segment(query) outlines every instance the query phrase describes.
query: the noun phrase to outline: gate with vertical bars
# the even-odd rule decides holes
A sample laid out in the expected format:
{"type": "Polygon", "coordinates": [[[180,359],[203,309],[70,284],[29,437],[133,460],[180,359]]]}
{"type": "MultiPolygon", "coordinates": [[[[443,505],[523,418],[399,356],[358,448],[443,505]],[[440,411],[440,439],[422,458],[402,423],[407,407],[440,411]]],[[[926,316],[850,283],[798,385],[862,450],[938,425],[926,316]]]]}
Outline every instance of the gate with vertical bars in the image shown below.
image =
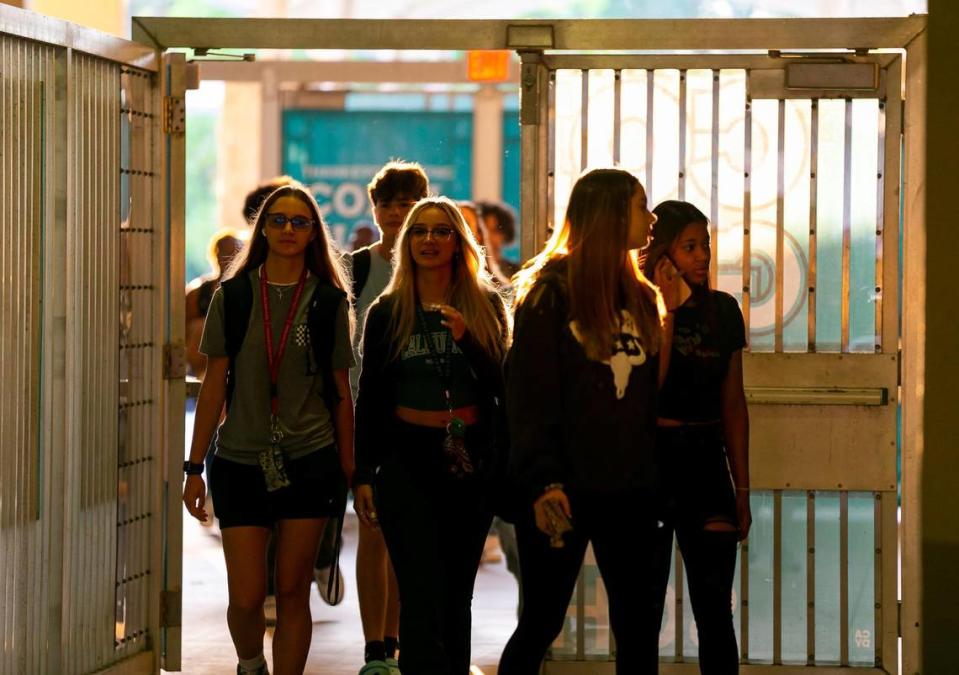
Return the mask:
{"type": "Polygon", "coordinates": [[[0,379],[0,593],[0,673],[84,673],[118,668],[146,673],[159,670],[165,567],[163,563],[164,484],[170,459],[182,461],[182,434],[170,435],[178,419],[182,430],[182,402],[169,418],[177,372],[169,343],[171,334],[170,279],[181,294],[183,271],[171,255],[166,173],[170,120],[160,91],[169,81],[154,49],[25,11],[0,5],[0,156],[2,160],[0,267],[3,271],[0,379]]]}
{"type": "MultiPolygon", "coordinates": [[[[563,217],[570,187],[583,169],[616,164],[634,172],[645,186],[651,206],[667,199],[688,200],[709,215],[713,254],[710,282],[740,300],[750,341],[744,363],[751,422],[752,533],[739,552],[734,595],[734,616],[743,664],[751,671],[781,672],[790,666],[859,667],[871,673],[897,669],[897,406],[899,378],[899,313],[900,165],[902,153],[903,53],[822,53],[609,55],[523,52],[525,178],[539,188],[524,199],[524,223],[533,211],[544,231],[528,234],[541,242],[563,217]]],[[[581,573],[563,632],[553,647],[546,673],[594,672],[615,654],[603,585],[591,556],[581,573]]],[[[662,661],[677,664],[696,660],[698,642],[680,556],[676,550],[660,644],[662,661]]],[[[665,672],[685,672],[684,667],[663,665],[665,672]]]]}
{"type": "MultiPolygon", "coordinates": [[[[117,672],[152,672],[179,669],[180,476],[183,430],[182,338],[183,224],[183,56],[156,57],[172,47],[296,49],[512,49],[521,56],[522,242],[526,258],[538,249],[561,212],[573,179],[586,166],[617,162],[640,176],[653,203],[672,197],[688,199],[710,214],[715,252],[710,281],[741,300],[751,346],[744,359],[751,418],[751,466],[755,523],[738,565],[735,610],[745,672],[895,671],[897,658],[897,542],[903,557],[903,669],[918,670],[916,454],[921,448],[921,380],[910,364],[922,363],[922,310],[899,301],[925,291],[910,262],[923,259],[925,18],[830,20],[405,21],[278,19],[133,19],[136,44],[0,5],[3,198],[0,258],[6,282],[2,289],[0,424],[0,581],[2,588],[0,671],[81,673],[117,666],[117,672]],[[903,536],[897,537],[897,403],[902,402],[903,536]]],[[[595,564],[586,563],[566,626],[545,667],[548,673],[612,673],[612,641],[595,564]]],[[[665,672],[693,672],[696,637],[678,558],[661,646],[665,672]]]]}

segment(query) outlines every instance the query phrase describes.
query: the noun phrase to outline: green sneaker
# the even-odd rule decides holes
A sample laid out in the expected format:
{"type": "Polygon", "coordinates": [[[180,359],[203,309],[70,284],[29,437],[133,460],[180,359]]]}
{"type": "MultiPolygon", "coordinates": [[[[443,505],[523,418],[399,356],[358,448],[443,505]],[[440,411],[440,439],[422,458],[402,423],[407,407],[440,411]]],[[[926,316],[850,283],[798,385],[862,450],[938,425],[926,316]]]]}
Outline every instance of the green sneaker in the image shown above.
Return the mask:
{"type": "Polygon", "coordinates": [[[401,675],[401,672],[399,668],[398,660],[391,657],[384,660],[388,667],[390,675],[401,675]]]}
{"type": "Polygon", "coordinates": [[[385,661],[379,660],[373,660],[366,663],[360,670],[358,675],[393,675],[390,667],[385,661]]]}

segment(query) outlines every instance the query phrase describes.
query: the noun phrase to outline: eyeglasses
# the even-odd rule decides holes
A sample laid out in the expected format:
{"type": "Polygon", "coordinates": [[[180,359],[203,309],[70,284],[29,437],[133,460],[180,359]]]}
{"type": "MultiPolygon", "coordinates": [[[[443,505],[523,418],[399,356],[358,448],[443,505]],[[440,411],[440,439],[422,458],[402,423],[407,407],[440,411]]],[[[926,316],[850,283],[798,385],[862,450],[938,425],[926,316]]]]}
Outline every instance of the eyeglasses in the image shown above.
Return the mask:
{"type": "Polygon", "coordinates": [[[425,240],[429,235],[438,242],[449,242],[454,233],[454,229],[447,227],[436,227],[432,229],[420,226],[414,226],[410,228],[410,235],[413,239],[420,240],[425,240]]]}
{"type": "Polygon", "coordinates": [[[289,222],[294,230],[303,231],[311,229],[314,224],[314,220],[301,216],[295,216],[288,218],[285,214],[279,213],[269,213],[266,217],[266,224],[275,229],[283,229],[289,222]]]}

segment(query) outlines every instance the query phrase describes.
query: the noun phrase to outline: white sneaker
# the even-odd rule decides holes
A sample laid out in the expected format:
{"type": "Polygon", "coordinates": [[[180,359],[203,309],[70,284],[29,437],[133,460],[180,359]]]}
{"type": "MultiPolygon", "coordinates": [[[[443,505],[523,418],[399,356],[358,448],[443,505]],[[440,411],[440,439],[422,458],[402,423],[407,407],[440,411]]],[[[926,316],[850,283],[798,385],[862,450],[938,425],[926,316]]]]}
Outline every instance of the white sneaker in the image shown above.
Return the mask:
{"type": "Polygon", "coordinates": [[[319,595],[326,604],[333,606],[340,604],[343,600],[345,595],[345,586],[342,571],[337,564],[336,584],[331,595],[328,583],[333,566],[322,568],[314,568],[314,577],[319,595]]]}
{"type": "Polygon", "coordinates": [[[275,595],[267,595],[264,604],[264,608],[265,622],[267,626],[275,626],[277,621],[277,616],[276,599],[275,595]]]}

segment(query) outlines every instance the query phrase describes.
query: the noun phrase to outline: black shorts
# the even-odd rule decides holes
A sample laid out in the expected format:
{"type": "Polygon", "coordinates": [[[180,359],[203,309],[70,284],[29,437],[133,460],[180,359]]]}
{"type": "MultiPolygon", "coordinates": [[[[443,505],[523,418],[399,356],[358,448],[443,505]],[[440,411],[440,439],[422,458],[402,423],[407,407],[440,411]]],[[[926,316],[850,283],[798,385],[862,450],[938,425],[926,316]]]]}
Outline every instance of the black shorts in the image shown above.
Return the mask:
{"type": "Polygon", "coordinates": [[[660,476],[660,492],[670,517],[688,522],[691,526],[698,527],[710,520],[723,520],[736,523],[735,494],[727,462],[721,425],[688,425],[680,427],[657,427],[656,446],[660,476]]]}
{"type": "Polygon", "coordinates": [[[335,447],[331,445],[294,460],[287,460],[286,466],[291,485],[272,492],[267,491],[263,474],[259,465],[242,464],[219,456],[215,457],[210,475],[210,487],[220,528],[243,526],[257,526],[271,529],[277,521],[287,519],[319,519],[342,515],[345,505],[347,488],[335,447]]]}

